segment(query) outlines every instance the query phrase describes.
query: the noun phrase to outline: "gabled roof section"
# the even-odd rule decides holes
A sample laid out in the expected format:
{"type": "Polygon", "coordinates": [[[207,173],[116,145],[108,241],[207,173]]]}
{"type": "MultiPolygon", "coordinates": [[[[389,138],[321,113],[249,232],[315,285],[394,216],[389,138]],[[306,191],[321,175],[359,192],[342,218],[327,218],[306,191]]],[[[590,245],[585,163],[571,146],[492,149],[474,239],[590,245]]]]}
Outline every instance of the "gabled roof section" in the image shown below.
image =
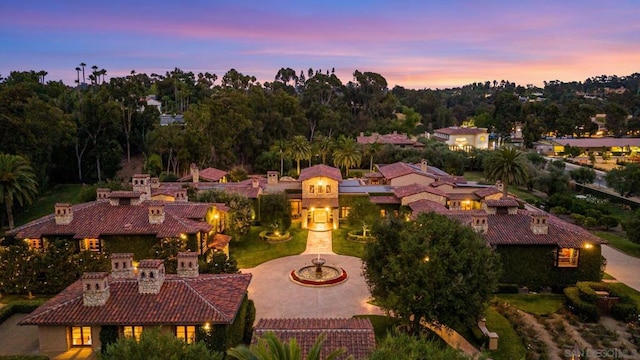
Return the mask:
{"type": "Polygon", "coordinates": [[[484,198],[488,196],[500,193],[502,192],[495,187],[493,186],[490,187],[486,187],[475,191],[474,193],[481,198],[484,198]]]}
{"type": "Polygon", "coordinates": [[[342,178],[340,170],[336,168],[321,164],[319,164],[308,168],[302,169],[298,180],[301,181],[307,180],[316,177],[326,177],[336,181],[341,182],[342,178]]]}
{"type": "Polygon", "coordinates": [[[338,359],[346,359],[349,355],[356,359],[367,359],[375,347],[375,336],[370,319],[356,318],[343,319],[339,318],[302,318],[300,319],[260,319],[255,327],[253,342],[257,342],[257,338],[268,332],[273,332],[282,342],[294,338],[301,348],[302,356],[306,357],[319,334],[326,333],[326,338],[319,357],[324,358],[331,352],[344,347],[345,351],[338,359]]]}
{"type": "Polygon", "coordinates": [[[220,206],[220,210],[228,208],[222,204],[206,203],[155,202],[146,200],[139,205],[120,205],[114,206],[105,201],[95,201],[72,206],[73,219],[68,225],[56,225],[55,215],[49,215],[16,228],[6,233],[19,239],[32,238],[40,238],[44,236],[72,236],[77,239],[88,238],[98,238],[105,235],[153,235],[160,238],[165,237],[177,237],[183,234],[192,234],[202,231],[209,232],[212,226],[204,220],[207,213],[213,206],[220,206]],[[164,204],[165,220],[159,224],[150,224],[149,219],[148,206],[157,204],[164,204]]]}
{"type": "Polygon", "coordinates": [[[414,218],[421,213],[426,213],[433,212],[442,214],[450,211],[445,206],[439,203],[428,200],[422,199],[424,200],[419,200],[408,204],[409,208],[412,210],[412,214],[414,218]]]}
{"type": "Polygon", "coordinates": [[[182,278],[175,275],[166,275],[159,294],[139,294],[137,279],[116,279],[109,277],[108,282],[110,294],[105,306],[84,306],[82,281],[77,281],[30,314],[18,324],[23,325],[81,325],[85,326],[94,325],[199,325],[208,322],[219,324],[231,324],[245,296],[251,279],[251,274],[202,274],[194,278],[182,278]]]}
{"type": "Polygon", "coordinates": [[[434,179],[437,179],[441,176],[448,176],[447,173],[437,168],[431,166],[427,166],[427,172],[422,172],[420,164],[412,164],[401,162],[397,162],[392,164],[383,164],[377,165],[379,173],[386,179],[392,179],[414,173],[434,179]]]}
{"type": "Polygon", "coordinates": [[[438,134],[438,133],[442,134],[453,135],[475,135],[484,133],[488,133],[486,128],[469,127],[449,127],[447,128],[442,128],[434,130],[434,134],[438,134]]]}
{"type": "Polygon", "coordinates": [[[401,198],[408,196],[414,195],[420,193],[428,193],[440,196],[446,197],[447,195],[445,192],[437,188],[428,185],[414,184],[409,185],[397,187],[392,191],[396,197],[401,198]]]}
{"type": "MultiPolygon", "coordinates": [[[[199,171],[199,180],[202,181],[216,182],[218,181],[228,174],[228,172],[223,170],[218,169],[210,167],[200,170],[199,171]]],[[[177,180],[179,182],[189,182],[193,181],[193,174],[189,174],[177,180]]]]}

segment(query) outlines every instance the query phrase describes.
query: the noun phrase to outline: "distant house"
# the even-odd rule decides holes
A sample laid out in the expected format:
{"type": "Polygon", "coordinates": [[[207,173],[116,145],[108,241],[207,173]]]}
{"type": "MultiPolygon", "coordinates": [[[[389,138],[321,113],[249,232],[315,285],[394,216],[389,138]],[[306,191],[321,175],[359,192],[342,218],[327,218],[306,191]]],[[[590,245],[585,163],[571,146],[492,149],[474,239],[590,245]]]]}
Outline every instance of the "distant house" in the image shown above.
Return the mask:
{"type": "Polygon", "coordinates": [[[102,331],[108,328],[115,330],[119,336],[129,337],[138,339],[145,328],[160,326],[188,344],[197,340],[197,332],[201,329],[207,330],[215,327],[244,326],[244,318],[238,315],[246,305],[247,290],[252,274],[199,274],[197,253],[179,253],[177,274],[165,274],[163,260],[142,260],[136,264],[132,254],[118,253],[111,256],[112,273],[86,273],[78,280],[20,321],[19,325],[36,325],[38,329],[39,346],[40,352],[64,352],[70,349],[87,347],[98,352],[101,348],[102,331]]]}
{"type": "Polygon", "coordinates": [[[178,125],[184,124],[184,116],[180,114],[176,115],[177,114],[161,114],[160,117],[160,125],[163,126],[167,126],[173,124],[180,124],[178,125]]]}
{"type": "Polygon", "coordinates": [[[449,127],[434,130],[433,137],[437,140],[444,142],[453,150],[468,150],[473,148],[482,149],[488,149],[489,139],[489,135],[486,128],[468,127],[449,127]]]}
{"type": "MultiPolygon", "coordinates": [[[[186,189],[180,188],[161,193],[155,184],[159,184],[155,178],[153,182],[148,174],[133,175],[133,191],[112,191],[108,189],[98,189],[96,201],[73,205],[60,203],[55,205],[55,213],[33,221],[7,232],[7,236],[24,241],[33,249],[45,249],[48,243],[57,239],[66,239],[76,244],[77,251],[86,250],[100,252],[117,249],[133,242],[146,244],[149,249],[163,238],[182,239],[188,248],[201,254],[212,248],[223,251],[228,254],[228,244],[218,234],[224,231],[227,222],[229,209],[225,204],[209,203],[190,203],[187,198],[186,189]],[[161,201],[152,200],[154,196],[161,201]]],[[[135,254],[140,257],[145,254],[135,254]]]]}
{"type": "Polygon", "coordinates": [[[338,349],[345,349],[344,353],[336,359],[344,360],[350,356],[357,360],[367,359],[376,346],[373,327],[369,319],[361,318],[299,318],[295,319],[260,319],[255,326],[252,342],[254,343],[267,332],[273,332],[283,343],[294,339],[301,349],[302,357],[305,358],[319,335],[326,334],[326,339],[322,347],[320,358],[325,358],[330,353],[338,349]]]}
{"type": "Polygon", "coordinates": [[[526,286],[532,289],[538,289],[542,286],[550,286],[558,288],[572,284],[578,281],[600,281],[601,259],[601,245],[604,241],[581,228],[541,211],[530,211],[518,209],[519,203],[514,199],[490,199],[482,201],[482,208],[469,211],[450,210],[439,203],[427,200],[423,200],[409,204],[414,217],[423,212],[435,212],[457,220],[469,226],[482,235],[486,241],[500,256],[502,264],[502,273],[501,282],[526,286]]]}
{"type": "Polygon", "coordinates": [[[599,138],[584,138],[562,139],[557,138],[552,140],[554,147],[554,152],[558,155],[564,153],[564,148],[568,146],[580,148],[582,152],[591,152],[600,153],[604,151],[610,152],[616,155],[629,154],[633,152],[640,152],[640,138],[623,138],[601,137],[599,138]]]}
{"type": "Polygon", "coordinates": [[[398,134],[395,130],[392,134],[386,134],[382,135],[377,133],[367,136],[362,131],[356,140],[358,144],[367,145],[367,144],[378,143],[384,145],[391,145],[402,148],[424,148],[425,145],[415,140],[408,137],[406,133],[402,134],[398,134]]]}
{"type": "Polygon", "coordinates": [[[228,173],[227,171],[217,169],[211,167],[200,170],[196,164],[192,163],[190,166],[190,170],[189,174],[178,179],[178,182],[190,182],[194,183],[203,182],[213,182],[224,183],[228,181],[226,177],[228,173]]]}
{"type": "MultiPolygon", "coordinates": [[[[162,104],[160,101],[156,100],[156,96],[154,95],[147,95],[144,101],[146,105],[144,106],[149,107],[155,107],[160,115],[161,113],[162,115],[162,104]]],[[[143,106],[143,110],[144,112],[144,108],[143,106]]]]}

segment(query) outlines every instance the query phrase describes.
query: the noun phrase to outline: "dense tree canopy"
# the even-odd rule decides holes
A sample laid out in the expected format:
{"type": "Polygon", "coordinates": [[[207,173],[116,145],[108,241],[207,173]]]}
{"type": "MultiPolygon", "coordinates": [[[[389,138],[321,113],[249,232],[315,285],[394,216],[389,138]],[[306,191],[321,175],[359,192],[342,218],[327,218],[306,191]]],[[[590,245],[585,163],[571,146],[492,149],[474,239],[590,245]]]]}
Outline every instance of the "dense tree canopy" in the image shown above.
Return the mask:
{"type": "Polygon", "coordinates": [[[372,295],[383,308],[388,310],[415,331],[419,328],[420,320],[453,327],[474,324],[483,312],[497,283],[499,272],[499,263],[496,255],[480,236],[469,227],[437,213],[419,214],[415,221],[408,222],[393,218],[377,223],[373,231],[376,240],[368,243],[365,249],[364,261],[365,267],[364,274],[372,295]]]}

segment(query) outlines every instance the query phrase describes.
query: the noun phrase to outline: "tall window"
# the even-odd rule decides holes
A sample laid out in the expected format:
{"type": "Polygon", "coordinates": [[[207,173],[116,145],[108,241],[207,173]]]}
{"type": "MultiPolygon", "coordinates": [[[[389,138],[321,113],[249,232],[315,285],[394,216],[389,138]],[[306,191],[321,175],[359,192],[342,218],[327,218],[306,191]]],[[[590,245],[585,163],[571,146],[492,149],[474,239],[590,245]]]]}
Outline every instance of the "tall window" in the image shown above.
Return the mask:
{"type": "Polygon", "coordinates": [[[326,185],[326,192],[327,194],[331,193],[331,185],[326,185]]]}
{"type": "Polygon", "coordinates": [[[350,207],[341,207],[340,210],[340,218],[347,218],[349,214],[350,210],[350,207]]]}
{"type": "Polygon", "coordinates": [[[578,265],[579,253],[579,249],[569,248],[562,248],[558,250],[557,263],[557,267],[577,267],[578,265]]]}
{"type": "Polygon", "coordinates": [[[176,326],[176,337],[184,341],[188,344],[194,343],[195,341],[195,326],[176,326]]]}
{"type": "Polygon", "coordinates": [[[91,328],[84,326],[75,326],[71,328],[72,346],[88,346],[92,345],[91,332],[91,328]]]}
{"type": "Polygon", "coordinates": [[[143,326],[124,326],[123,329],[123,333],[125,337],[130,338],[134,338],[138,342],[140,341],[140,337],[143,330],[143,326]]]}
{"type": "Polygon", "coordinates": [[[310,185],[309,188],[309,193],[313,194],[314,192],[315,194],[315,187],[314,185],[310,185]]]}
{"type": "Polygon", "coordinates": [[[36,250],[40,250],[43,248],[42,239],[36,238],[32,238],[34,239],[28,239],[28,244],[30,249],[36,250]]]}

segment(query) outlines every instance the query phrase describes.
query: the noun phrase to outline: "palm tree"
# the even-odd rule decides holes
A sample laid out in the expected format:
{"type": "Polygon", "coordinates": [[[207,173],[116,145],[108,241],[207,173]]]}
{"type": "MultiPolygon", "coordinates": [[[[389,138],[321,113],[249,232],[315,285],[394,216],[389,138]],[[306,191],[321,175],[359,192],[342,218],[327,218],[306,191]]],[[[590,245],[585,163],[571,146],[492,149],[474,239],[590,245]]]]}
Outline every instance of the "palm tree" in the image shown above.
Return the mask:
{"type": "Polygon", "coordinates": [[[300,175],[300,161],[304,159],[311,159],[311,148],[309,143],[305,137],[301,135],[296,135],[289,143],[288,153],[297,163],[297,174],[300,175]]]}
{"type": "Polygon", "coordinates": [[[338,139],[335,147],[333,151],[333,161],[335,166],[341,167],[345,167],[347,177],[349,174],[349,168],[356,166],[360,166],[362,158],[362,153],[356,141],[352,138],[341,135],[338,139]]]}
{"type": "MultiPolygon", "coordinates": [[[[294,338],[287,342],[282,342],[273,332],[266,332],[263,337],[259,339],[257,344],[252,345],[249,347],[242,345],[232,348],[227,351],[227,355],[239,360],[303,360],[300,347],[294,338]]],[[[306,360],[321,360],[320,353],[322,349],[322,345],[326,338],[326,334],[322,333],[316,340],[306,356],[306,360]]],[[[331,360],[335,359],[343,353],[345,349],[336,349],[324,358],[326,360],[331,360]]]]}
{"type": "Polygon", "coordinates": [[[507,198],[508,190],[508,185],[513,184],[518,185],[522,185],[526,184],[528,177],[528,169],[527,160],[523,153],[513,147],[504,147],[499,150],[494,151],[491,155],[488,156],[484,163],[484,174],[487,179],[491,181],[495,181],[500,180],[503,185],[503,198],[507,198]]]}
{"type": "Polygon", "coordinates": [[[82,66],[83,82],[84,83],[86,82],[85,73],[85,69],[86,63],[82,62],[83,63],[80,63],[81,68],[82,66]]]}
{"type": "Polygon", "coordinates": [[[370,157],[370,167],[369,171],[373,173],[373,160],[375,155],[380,151],[382,147],[382,143],[375,141],[375,142],[367,144],[367,146],[366,150],[370,157]]]}
{"type": "Polygon", "coordinates": [[[314,142],[315,153],[316,152],[321,156],[323,165],[326,165],[326,157],[330,152],[333,145],[333,140],[329,137],[322,135],[318,135],[314,142]]]}
{"type": "Polygon", "coordinates": [[[0,202],[5,204],[9,225],[9,229],[13,229],[14,223],[12,208],[15,200],[22,206],[22,205],[31,203],[35,194],[37,194],[37,184],[36,177],[31,167],[27,161],[20,156],[0,153],[0,202]]]}
{"type": "Polygon", "coordinates": [[[275,153],[279,154],[280,158],[280,174],[281,178],[283,176],[283,172],[284,158],[287,157],[288,153],[288,146],[287,142],[281,139],[279,140],[278,140],[271,146],[270,150],[275,153]]]}

